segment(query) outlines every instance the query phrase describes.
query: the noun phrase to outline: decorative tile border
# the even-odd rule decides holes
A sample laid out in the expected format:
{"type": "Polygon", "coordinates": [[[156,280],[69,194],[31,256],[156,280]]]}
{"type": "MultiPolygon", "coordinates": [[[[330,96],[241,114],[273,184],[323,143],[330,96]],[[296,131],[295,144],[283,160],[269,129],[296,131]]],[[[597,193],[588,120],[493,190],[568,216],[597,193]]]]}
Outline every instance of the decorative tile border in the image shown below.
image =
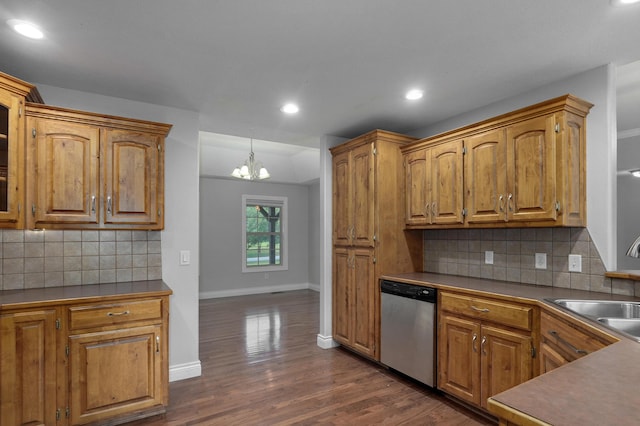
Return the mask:
{"type": "Polygon", "coordinates": [[[40,231],[22,230],[0,230],[0,288],[4,290],[98,284],[99,283],[162,279],[161,252],[161,231],[99,231],[95,230],[81,231],[44,230],[40,231]]]}

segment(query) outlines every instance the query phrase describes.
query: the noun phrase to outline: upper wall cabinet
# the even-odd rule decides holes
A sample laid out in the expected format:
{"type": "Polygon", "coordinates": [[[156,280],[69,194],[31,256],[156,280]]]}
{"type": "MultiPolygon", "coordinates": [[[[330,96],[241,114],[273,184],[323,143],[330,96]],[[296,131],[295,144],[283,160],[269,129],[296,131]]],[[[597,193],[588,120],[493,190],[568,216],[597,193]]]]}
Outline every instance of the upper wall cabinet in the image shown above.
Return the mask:
{"type": "Polygon", "coordinates": [[[456,130],[418,141],[402,148],[406,178],[406,224],[408,228],[471,227],[586,226],[586,116],[593,105],[569,94],[560,97],[456,130]]]}
{"type": "Polygon", "coordinates": [[[23,218],[25,185],[24,184],[24,148],[25,126],[24,104],[26,99],[36,101],[40,99],[35,87],[5,74],[0,73],[0,228],[20,228],[24,226],[23,218]]]}
{"type": "Polygon", "coordinates": [[[27,144],[27,169],[34,172],[28,176],[27,205],[27,227],[34,228],[75,229],[163,229],[164,222],[164,139],[172,126],[164,124],[95,114],[29,103],[26,108],[28,137],[27,144]]]}

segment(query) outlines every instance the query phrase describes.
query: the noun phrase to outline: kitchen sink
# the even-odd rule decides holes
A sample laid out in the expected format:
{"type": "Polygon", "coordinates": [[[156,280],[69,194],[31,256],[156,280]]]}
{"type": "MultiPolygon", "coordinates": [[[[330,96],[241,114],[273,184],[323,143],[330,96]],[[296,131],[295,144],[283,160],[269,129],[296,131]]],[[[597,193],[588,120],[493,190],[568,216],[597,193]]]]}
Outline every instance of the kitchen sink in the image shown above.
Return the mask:
{"type": "Polygon", "coordinates": [[[601,318],[609,318],[640,319],[640,302],[618,301],[592,300],[560,299],[553,299],[553,303],[557,304],[569,310],[581,315],[596,319],[601,318]]]}
{"type": "Polygon", "coordinates": [[[636,338],[640,338],[640,318],[598,318],[598,321],[605,325],[628,334],[636,338]]]}
{"type": "Polygon", "coordinates": [[[609,328],[627,335],[635,340],[640,341],[640,302],[626,301],[596,300],[564,299],[548,299],[549,301],[581,316],[597,321],[609,328]]]}

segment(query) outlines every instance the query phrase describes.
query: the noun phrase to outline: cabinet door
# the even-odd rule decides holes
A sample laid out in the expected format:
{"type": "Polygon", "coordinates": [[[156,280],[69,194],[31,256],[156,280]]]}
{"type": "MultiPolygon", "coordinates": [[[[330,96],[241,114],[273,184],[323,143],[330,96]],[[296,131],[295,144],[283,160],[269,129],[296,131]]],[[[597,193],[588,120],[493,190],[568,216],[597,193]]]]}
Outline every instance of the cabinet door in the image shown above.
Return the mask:
{"type": "Polygon", "coordinates": [[[506,144],[504,136],[504,130],[497,130],[473,136],[465,140],[467,151],[465,157],[465,201],[468,213],[467,220],[470,223],[498,222],[507,220],[506,211],[507,192],[506,187],[506,144]]]}
{"type": "Polygon", "coordinates": [[[427,185],[429,172],[427,165],[427,150],[423,149],[416,152],[412,152],[406,155],[404,159],[405,165],[405,184],[406,192],[405,221],[407,225],[422,225],[430,223],[430,217],[431,205],[429,195],[429,189],[427,185]]]}
{"type": "Polygon", "coordinates": [[[340,247],[334,248],[333,257],[332,301],[333,305],[333,317],[332,322],[333,334],[333,338],[340,343],[348,345],[351,343],[351,322],[350,318],[351,312],[350,306],[352,302],[350,286],[351,260],[349,251],[345,248],[340,247]]]}
{"type": "Polygon", "coordinates": [[[555,150],[554,115],[549,115],[532,119],[507,127],[507,185],[508,189],[507,200],[508,220],[513,221],[527,221],[556,220],[557,212],[555,207],[556,199],[556,154],[555,150]]]}
{"type": "Polygon", "coordinates": [[[98,156],[99,130],[92,126],[45,119],[30,119],[30,125],[36,130],[35,147],[35,167],[36,181],[33,189],[35,193],[31,198],[33,205],[31,207],[36,226],[40,224],[55,223],[98,223],[99,218],[96,205],[99,194],[98,181],[98,156]]]}
{"type": "Polygon", "coordinates": [[[19,204],[23,202],[22,197],[24,193],[23,164],[24,118],[18,113],[22,103],[22,97],[0,90],[0,223],[7,222],[15,224],[20,221],[19,204]]]}
{"type": "Polygon", "coordinates": [[[52,309],[1,315],[0,320],[0,345],[2,352],[0,359],[0,425],[56,425],[57,395],[56,384],[57,378],[56,333],[56,311],[52,309]]]}
{"type": "Polygon", "coordinates": [[[333,174],[332,172],[333,182],[333,192],[332,196],[333,204],[333,244],[344,246],[349,245],[351,240],[352,212],[352,203],[350,191],[350,167],[349,165],[350,151],[334,155],[332,160],[333,174]]]}
{"type": "Polygon", "coordinates": [[[455,224],[464,222],[463,209],[464,190],[463,187],[463,141],[459,140],[436,146],[430,149],[431,179],[430,189],[432,206],[432,223],[437,224],[455,224]]]}
{"type": "Polygon", "coordinates": [[[568,363],[569,361],[563,355],[552,346],[546,343],[541,343],[540,348],[540,374],[543,374],[568,363]]]}
{"type": "Polygon", "coordinates": [[[69,341],[70,394],[71,424],[87,424],[129,412],[145,409],[162,404],[163,399],[162,374],[162,360],[163,346],[161,326],[156,325],[70,336],[69,341]]]}
{"type": "Polygon", "coordinates": [[[377,287],[378,284],[374,275],[373,250],[367,249],[357,249],[352,251],[352,268],[351,272],[353,293],[353,298],[351,306],[351,316],[354,322],[353,327],[353,348],[358,351],[372,358],[377,358],[377,354],[376,329],[378,325],[377,314],[379,303],[379,293],[377,287]]]}
{"type": "Polygon", "coordinates": [[[163,176],[160,176],[163,162],[163,138],[155,135],[121,130],[105,130],[103,134],[104,138],[104,180],[105,190],[104,199],[105,223],[140,224],[158,225],[158,229],[162,228],[163,220],[163,214],[161,210],[163,206],[163,176]]]}
{"type": "Polygon", "coordinates": [[[480,344],[482,361],[481,366],[482,388],[481,406],[486,408],[486,402],[489,397],[511,388],[532,378],[532,338],[527,336],[503,329],[490,326],[482,325],[482,339],[480,344]]]}
{"type": "Polygon", "coordinates": [[[481,396],[480,383],[480,326],[478,322],[441,314],[439,327],[438,346],[438,388],[469,402],[479,405],[481,396]]]}
{"type": "Polygon", "coordinates": [[[375,189],[372,144],[367,144],[353,149],[351,155],[351,160],[350,181],[352,186],[353,220],[353,237],[352,244],[361,247],[374,247],[373,237],[375,228],[374,216],[375,210],[375,189]]]}

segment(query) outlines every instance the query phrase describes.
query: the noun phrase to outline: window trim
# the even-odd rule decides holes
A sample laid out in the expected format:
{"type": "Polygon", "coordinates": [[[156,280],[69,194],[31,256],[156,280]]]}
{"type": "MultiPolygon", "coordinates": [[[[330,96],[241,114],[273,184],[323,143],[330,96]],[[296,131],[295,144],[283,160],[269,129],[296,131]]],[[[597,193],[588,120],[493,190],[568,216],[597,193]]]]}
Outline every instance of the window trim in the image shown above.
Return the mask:
{"type": "Polygon", "coordinates": [[[252,195],[242,194],[242,273],[278,271],[288,270],[288,197],[259,195],[252,195]],[[247,249],[246,208],[248,204],[262,204],[272,206],[277,206],[281,208],[280,218],[281,236],[281,265],[256,266],[248,267],[246,264],[247,249]]]}

